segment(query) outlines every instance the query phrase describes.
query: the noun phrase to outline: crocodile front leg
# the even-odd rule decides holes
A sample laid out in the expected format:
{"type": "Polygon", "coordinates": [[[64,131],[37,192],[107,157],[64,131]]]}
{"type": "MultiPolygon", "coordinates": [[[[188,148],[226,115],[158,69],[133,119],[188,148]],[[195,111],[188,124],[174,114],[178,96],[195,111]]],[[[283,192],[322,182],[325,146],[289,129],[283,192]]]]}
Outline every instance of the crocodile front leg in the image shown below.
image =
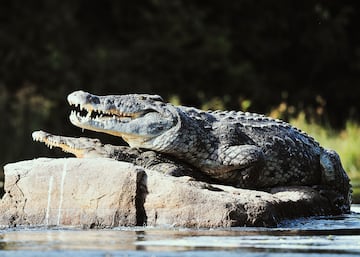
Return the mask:
{"type": "Polygon", "coordinates": [[[243,188],[256,188],[261,170],[263,169],[265,163],[265,159],[263,151],[258,147],[254,145],[235,145],[221,149],[219,157],[223,165],[229,167],[229,170],[218,175],[224,179],[224,176],[227,176],[226,180],[235,186],[243,188]]]}

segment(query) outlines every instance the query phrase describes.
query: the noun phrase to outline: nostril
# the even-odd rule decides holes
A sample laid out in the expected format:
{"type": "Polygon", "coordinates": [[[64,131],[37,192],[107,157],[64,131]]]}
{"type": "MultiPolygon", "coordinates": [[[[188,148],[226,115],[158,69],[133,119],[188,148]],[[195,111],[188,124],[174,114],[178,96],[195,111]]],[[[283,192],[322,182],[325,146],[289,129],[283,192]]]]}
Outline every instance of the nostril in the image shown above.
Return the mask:
{"type": "MultiPolygon", "coordinates": [[[[109,99],[105,99],[105,105],[112,105],[113,103],[113,101],[109,99]]],[[[99,101],[100,103],[100,99],[98,99],[99,101]]]]}

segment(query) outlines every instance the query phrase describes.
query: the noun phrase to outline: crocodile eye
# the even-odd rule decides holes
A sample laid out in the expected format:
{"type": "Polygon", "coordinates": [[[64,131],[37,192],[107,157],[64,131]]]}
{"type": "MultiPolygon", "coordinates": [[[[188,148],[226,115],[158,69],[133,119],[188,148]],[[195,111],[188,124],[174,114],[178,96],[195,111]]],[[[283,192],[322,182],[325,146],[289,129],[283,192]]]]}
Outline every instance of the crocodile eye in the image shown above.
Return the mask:
{"type": "Polygon", "coordinates": [[[152,95],[150,98],[155,101],[157,101],[164,102],[163,98],[161,96],[157,95],[152,95]]]}
{"type": "Polygon", "coordinates": [[[154,127],[154,131],[158,132],[158,133],[164,130],[164,127],[160,125],[154,127]]]}
{"type": "Polygon", "coordinates": [[[164,101],[161,96],[157,95],[139,95],[139,100],[150,100],[164,102],[164,101]]]}
{"type": "Polygon", "coordinates": [[[105,99],[105,103],[106,105],[110,105],[113,104],[113,101],[109,99],[105,99]]]}

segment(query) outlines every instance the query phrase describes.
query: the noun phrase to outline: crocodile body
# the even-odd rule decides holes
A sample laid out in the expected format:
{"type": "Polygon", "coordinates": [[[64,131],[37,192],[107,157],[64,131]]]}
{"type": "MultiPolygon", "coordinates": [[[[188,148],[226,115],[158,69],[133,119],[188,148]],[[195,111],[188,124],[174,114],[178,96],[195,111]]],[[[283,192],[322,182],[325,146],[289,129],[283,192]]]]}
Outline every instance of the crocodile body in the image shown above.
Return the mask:
{"type": "Polygon", "coordinates": [[[161,97],[154,95],[140,95],[136,94],[100,96],[77,90],[68,96],[69,104],[79,107],[80,111],[73,111],[70,116],[70,121],[76,126],[121,137],[133,148],[147,149],[160,153],[164,156],[168,156],[188,165],[210,177],[222,183],[244,188],[259,189],[280,186],[304,185],[309,186],[317,185],[337,191],[343,196],[341,201],[344,206],[350,207],[350,197],[351,188],[348,176],[342,167],[339,157],[335,151],[325,149],[309,135],[285,122],[258,114],[244,112],[226,111],[204,111],[194,108],[174,105],[164,102],[161,97]]]}

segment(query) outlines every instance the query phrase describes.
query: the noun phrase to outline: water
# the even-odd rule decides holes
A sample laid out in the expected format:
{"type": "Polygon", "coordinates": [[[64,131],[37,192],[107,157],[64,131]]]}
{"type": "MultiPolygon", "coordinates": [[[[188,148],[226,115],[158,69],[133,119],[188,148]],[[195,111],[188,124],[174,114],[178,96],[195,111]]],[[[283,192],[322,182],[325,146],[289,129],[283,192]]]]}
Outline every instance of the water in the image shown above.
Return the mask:
{"type": "Polygon", "coordinates": [[[352,213],[344,216],[328,218],[322,217],[295,220],[282,223],[278,228],[239,228],[203,230],[199,229],[159,228],[120,228],[105,230],[84,230],[77,228],[21,228],[0,230],[0,256],[31,257],[65,257],[69,256],[112,257],[119,256],[123,257],[132,256],[138,257],[147,256],[175,256],[206,256],[215,257],[249,256],[253,257],[278,256],[360,256],[360,204],[352,207],[352,213]]]}

